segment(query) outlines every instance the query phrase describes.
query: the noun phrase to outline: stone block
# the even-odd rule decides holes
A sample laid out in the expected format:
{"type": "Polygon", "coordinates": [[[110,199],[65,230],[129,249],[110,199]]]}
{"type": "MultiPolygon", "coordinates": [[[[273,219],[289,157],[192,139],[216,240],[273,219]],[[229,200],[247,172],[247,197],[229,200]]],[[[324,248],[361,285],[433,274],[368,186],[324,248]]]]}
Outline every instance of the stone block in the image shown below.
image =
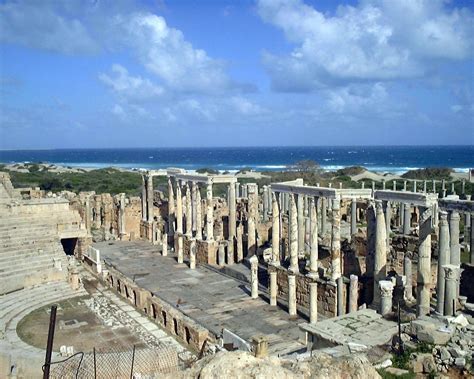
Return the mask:
{"type": "Polygon", "coordinates": [[[386,372],[391,374],[395,376],[401,376],[408,375],[410,371],[402,369],[393,367],[389,367],[385,369],[386,372]]]}
{"type": "Polygon", "coordinates": [[[423,330],[420,330],[416,335],[418,340],[422,342],[424,342],[436,345],[446,345],[449,341],[451,339],[452,333],[438,331],[436,330],[431,330],[427,331],[423,330]]]}

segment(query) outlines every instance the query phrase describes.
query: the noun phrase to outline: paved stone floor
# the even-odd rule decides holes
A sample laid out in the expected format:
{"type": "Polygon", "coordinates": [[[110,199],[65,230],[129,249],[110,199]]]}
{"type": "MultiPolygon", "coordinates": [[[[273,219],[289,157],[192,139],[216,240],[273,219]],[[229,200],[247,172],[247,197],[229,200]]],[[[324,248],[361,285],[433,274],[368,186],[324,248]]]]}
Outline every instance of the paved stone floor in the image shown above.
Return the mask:
{"type": "Polygon", "coordinates": [[[350,343],[355,343],[364,345],[369,348],[382,345],[390,342],[392,337],[397,331],[397,323],[384,319],[381,315],[370,309],[365,309],[337,317],[319,322],[313,325],[309,324],[303,324],[302,329],[307,331],[316,337],[324,346],[324,341],[341,345],[346,345],[350,343]]]}
{"type": "Polygon", "coordinates": [[[203,266],[199,266],[194,270],[190,270],[186,264],[178,264],[172,254],[166,257],[161,256],[157,247],[152,245],[145,241],[113,241],[93,244],[101,251],[102,259],[129,278],[135,278],[135,282],[141,287],[154,293],[218,336],[224,327],[248,341],[253,337],[260,334],[266,335],[269,340],[269,353],[274,354],[285,354],[306,348],[299,340],[300,332],[298,324],[306,321],[302,318],[290,319],[288,313],[279,308],[272,307],[263,299],[250,299],[248,287],[239,281],[203,266]]]}

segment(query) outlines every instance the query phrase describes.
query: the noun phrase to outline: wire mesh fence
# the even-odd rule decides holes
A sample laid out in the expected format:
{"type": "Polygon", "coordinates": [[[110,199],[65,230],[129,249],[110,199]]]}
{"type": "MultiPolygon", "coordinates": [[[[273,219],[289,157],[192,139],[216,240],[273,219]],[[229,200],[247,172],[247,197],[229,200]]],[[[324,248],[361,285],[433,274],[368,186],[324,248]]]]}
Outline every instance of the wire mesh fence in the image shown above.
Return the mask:
{"type": "Polygon", "coordinates": [[[182,366],[175,349],[167,348],[138,348],[134,347],[125,351],[112,348],[105,350],[94,350],[89,353],[77,353],[67,359],[51,363],[50,370],[50,379],[67,379],[71,378],[90,379],[116,379],[138,377],[142,378],[153,377],[160,374],[177,372],[182,366]]]}

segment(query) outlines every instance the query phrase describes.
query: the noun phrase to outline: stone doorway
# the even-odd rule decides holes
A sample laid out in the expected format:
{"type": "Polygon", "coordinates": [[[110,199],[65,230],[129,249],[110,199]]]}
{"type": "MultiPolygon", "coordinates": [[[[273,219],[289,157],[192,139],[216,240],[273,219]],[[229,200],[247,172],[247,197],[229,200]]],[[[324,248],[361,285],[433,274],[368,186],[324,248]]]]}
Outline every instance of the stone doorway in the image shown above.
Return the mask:
{"type": "Polygon", "coordinates": [[[75,250],[77,245],[77,238],[65,238],[60,240],[64,251],[66,255],[74,255],[75,250]]]}

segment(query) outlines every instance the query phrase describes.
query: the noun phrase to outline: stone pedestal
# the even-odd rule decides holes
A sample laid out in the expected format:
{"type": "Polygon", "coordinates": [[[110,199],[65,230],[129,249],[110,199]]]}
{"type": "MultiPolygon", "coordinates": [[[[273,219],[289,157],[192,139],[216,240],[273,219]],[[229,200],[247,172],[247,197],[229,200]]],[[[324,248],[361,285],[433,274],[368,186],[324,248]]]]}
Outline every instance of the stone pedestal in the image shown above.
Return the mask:
{"type": "Polygon", "coordinates": [[[310,322],[311,324],[315,324],[318,320],[318,315],[317,298],[318,286],[317,282],[313,282],[309,283],[309,297],[310,297],[309,301],[310,307],[309,311],[310,315],[310,322]]]}
{"type": "Polygon", "coordinates": [[[251,283],[251,298],[258,298],[258,259],[256,255],[255,255],[251,257],[250,257],[249,261],[251,266],[251,279],[250,277],[251,283]]]}
{"type": "Polygon", "coordinates": [[[264,358],[268,356],[268,341],[266,336],[260,336],[252,338],[253,347],[254,351],[254,356],[257,358],[264,358]]]}
{"type": "Polygon", "coordinates": [[[358,307],[358,276],[356,275],[350,275],[349,297],[349,304],[348,309],[349,313],[357,311],[358,307]]]}
{"type": "Polygon", "coordinates": [[[393,291],[394,287],[392,281],[385,280],[381,280],[379,283],[380,292],[381,294],[380,309],[380,313],[383,317],[391,312],[392,312],[392,299],[393,291]]]}

